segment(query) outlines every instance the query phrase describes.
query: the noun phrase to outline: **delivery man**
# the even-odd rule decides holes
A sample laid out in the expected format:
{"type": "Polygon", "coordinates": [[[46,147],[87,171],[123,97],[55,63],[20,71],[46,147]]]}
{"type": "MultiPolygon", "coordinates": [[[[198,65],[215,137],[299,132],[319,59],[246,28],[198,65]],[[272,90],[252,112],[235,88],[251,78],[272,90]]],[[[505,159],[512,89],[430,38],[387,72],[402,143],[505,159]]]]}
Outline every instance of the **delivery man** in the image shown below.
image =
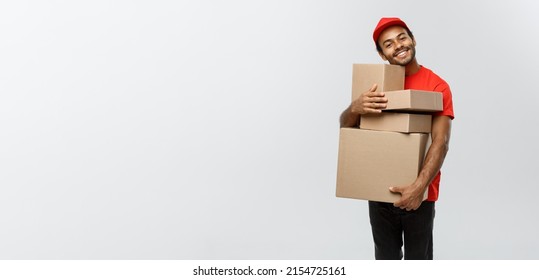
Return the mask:
{"type": "MultiPolygon", "coordinates": [[[[418,63],[416,57],[416,40],[407,25],[400,18],[382,18],[374,29],[373,38],[378,53],[383,60],[395,65],[405,66],[405,82],[404,89],[411,89],[441,92],[443,96],[443,111],[433,114],[431,133],[432,143],[428,150],[422,167],[415,181],[409,185],[399,186],[388,186],[390,192],[401,193],[401,198],[393,204],[389,203],[369,201],[369,214],[375,248],[375,258],[387,260],[403,259],[415,259],[428,260],[433,259],[433,225],[435,213],[435,202],[438,198],[440,179],[440,170],[448,151],[452,121],[454,117],[452,95],[449,85],[431,70],[418,63]],[[428,198],[423,202],[424,191],[428,188],[428,198]],[[404,254],[402,249],[404,241],[404,254]]],[[[350,104],[340,116],[340,127],[357,127],[361,120],[360,116],[364,114],[378,114],[386,107],[387,99],[383,92],[376,92],[377,86],[375,83],[350,104]]]]}

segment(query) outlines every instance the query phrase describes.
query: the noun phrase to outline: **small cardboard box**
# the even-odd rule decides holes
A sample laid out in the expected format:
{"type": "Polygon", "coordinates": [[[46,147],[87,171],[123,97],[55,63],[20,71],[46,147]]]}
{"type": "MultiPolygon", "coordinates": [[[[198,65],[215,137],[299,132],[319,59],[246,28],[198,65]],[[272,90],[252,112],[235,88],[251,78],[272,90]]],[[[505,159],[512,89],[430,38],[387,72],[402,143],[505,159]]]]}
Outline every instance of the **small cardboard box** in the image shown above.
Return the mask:
{"type": "MultiPolygon", "coordinates": [[[[413,133],[409,134],[396,132],[378,131],[353,128],[341,128],[340,133],[337,174],[336,195],[338,197],[368,200],[394,203],[400,198],[400,194],[390,192],[388,188],[392,186],[404,186],[412,183],[419,173],[424,158],[428,140],[428,134],[420,133],[413,133]]],[[[423,198],[427,199],[428,187],[423,198]]]]}
{"type": "Polygon", "coordinates": [[[411,90],[410,89],[406,90],[390,91],[384,92],[387,99],[388,99],[387,106],[384,110],[393,110],[417,112],[434,112],[443,110],[443,100],[442,93],[438,92],[417,90],[411,90]]]}
{"type": "Polygon", "coordinates": [[[384,64],[353,64],[352,91],[352,101],[359,97],[359,95],[369,90],[375,82],[377,84],[377,88],[376,92],[395,91],[404,89],[405,68],[403,66],[384,64]]]}
{"type": "Polygon", "coordinates": [[[385,131],[390,131],[408,133],[431,133],[431,128],[432,116],[428,114],[392,113],[394,112],[383,112],[379,114],[369,114],[361,115],[360,128],[365,129],[385,131]]]}

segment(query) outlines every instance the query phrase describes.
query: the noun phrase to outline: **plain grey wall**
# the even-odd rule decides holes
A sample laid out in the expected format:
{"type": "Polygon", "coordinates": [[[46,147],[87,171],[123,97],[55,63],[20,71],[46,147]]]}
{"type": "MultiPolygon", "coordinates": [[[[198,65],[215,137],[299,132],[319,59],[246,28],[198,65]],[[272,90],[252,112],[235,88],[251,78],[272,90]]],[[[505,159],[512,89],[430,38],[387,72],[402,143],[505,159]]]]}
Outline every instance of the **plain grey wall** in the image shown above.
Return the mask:
{"type": "Polygon", "coordinates": [[[0,259],[373,259],[373,251],[366,202],[335,197],[339,113],[349,104],[352,63],[381,63],[370,36],[380,16],[397,16],[406,21],[416,36],[418,61],[449,81],[454,95],[455,115],[450,151],[445,163],[435,225],[435,259],[539,259],[539,227],[536,216],[538,138],[536,109],[539,103],[536,87],[539,39],[536,1],[290,1],[97,1],[2,1],[0,11],[0,259]]]}

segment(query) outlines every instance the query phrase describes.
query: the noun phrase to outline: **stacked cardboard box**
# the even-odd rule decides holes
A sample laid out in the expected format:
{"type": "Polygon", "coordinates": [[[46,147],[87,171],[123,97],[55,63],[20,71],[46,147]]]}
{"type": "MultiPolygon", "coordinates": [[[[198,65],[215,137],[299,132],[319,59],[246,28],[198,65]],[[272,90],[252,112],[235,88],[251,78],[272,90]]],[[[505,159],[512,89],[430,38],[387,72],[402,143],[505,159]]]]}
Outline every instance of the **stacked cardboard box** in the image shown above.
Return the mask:
{"type": "MultiPolygon", "coordinates": [[[[416,178],[421,168],[426,153],[431,125],[431,113],[442,110],[442,93],[414,90],[404,90],[404,67],[400,66],[383,64],[353,64],[352,100],[356,99],[362,93],[370,89],[373,83],[379,84],[376,91],[383,92],[388,99],[387,108],[380,114],[371,114],[361,115],[360,128],[341,128],[340,132],[336,196],[341,197],[394,203],[401,195],[389,191],[389,186],[403,186],[412,183],[416,178]]],[[[427,197],[426,191],[423,199],[427,197]]]]}

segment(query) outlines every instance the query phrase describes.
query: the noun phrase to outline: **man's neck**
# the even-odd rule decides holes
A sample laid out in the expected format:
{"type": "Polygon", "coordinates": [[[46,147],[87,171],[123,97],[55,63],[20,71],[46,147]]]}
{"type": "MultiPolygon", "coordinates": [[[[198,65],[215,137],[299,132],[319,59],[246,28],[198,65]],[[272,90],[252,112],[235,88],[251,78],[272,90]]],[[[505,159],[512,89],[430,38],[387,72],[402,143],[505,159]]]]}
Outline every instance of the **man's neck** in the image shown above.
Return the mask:
{"type": "Polygon", "coordinates": [[[420,66],[417,61],[415,57],[412,61],[405,66],[405,76],[407,76],[412,75],[416,73],[420,70],[420,66]]]}

